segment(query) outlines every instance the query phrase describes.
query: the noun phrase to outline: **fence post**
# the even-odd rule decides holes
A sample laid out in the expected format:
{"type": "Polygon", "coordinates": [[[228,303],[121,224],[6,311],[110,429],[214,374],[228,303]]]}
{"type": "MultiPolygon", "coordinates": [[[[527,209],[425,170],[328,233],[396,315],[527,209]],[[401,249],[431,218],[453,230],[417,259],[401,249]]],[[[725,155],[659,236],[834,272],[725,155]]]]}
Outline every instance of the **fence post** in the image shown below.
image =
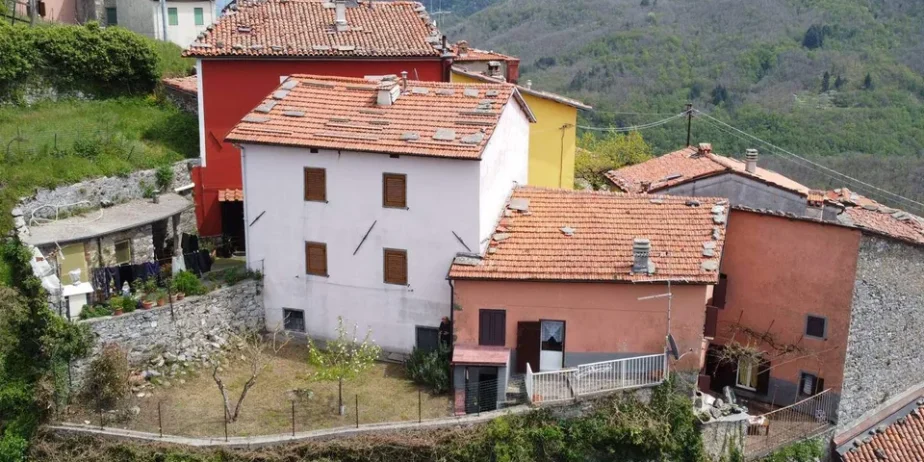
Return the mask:
{"type": "Polygon", "coordinates": [[[163,434],[162,415],[162,401],[158,401],[158,417],[159,433],[161,438],[163,438],[163,434]]]}
{"type": "Polygon", "coordinates": [[[224,430],[225,442],[229,441],[228,440],[228,415],[227,410],[225,410],[224,415],[224,430]]]}
{"type": "Polygon", "coordinates": [[[356,394],[355,403],[356,424],[356,428],[359,428],[359,413],[358,398],[358,394],[356,394]]]}
{"type": "Polygon", "coordinates": [[[421,424],[422,422],[422,391],[418,389],[418,423],[421,424]]]}
{"type": "Polygon", "coordinates": [[[103,412],[101,404],[100,398],[101,397],[97,396],[97,402],[100,421],[100,429],[102,430],[104,427],[103,416],[103,412]]]}
{"type": "Polygon", "coordinates": [[[295,435],[295,402],[293,399],[291,402],[291,406],[292,426],[292,436],[294,439],[295,435]]]}

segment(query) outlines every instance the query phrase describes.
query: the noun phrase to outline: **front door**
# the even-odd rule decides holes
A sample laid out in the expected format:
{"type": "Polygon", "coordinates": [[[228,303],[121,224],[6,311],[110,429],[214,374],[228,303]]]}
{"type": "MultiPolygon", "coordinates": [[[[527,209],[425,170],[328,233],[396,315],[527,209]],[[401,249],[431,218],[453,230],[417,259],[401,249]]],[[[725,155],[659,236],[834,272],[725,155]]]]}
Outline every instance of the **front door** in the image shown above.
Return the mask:
{"type": "Polygon", "coordinates": [[[467,367],[468,376],[466,382],[466,413],[471,414],[497,409],[498,393],[498,367],[493,367],[484,366],[480,367],[467,367]]]}
{"type": "Polygon", "coordinates": [[[564,367],[565,321],[543,320],[539,322],[541,326],[540,363],[540,371],[553,371],[562,369],[564,367]]]}
{"type": "Polygon", "coordinates": [[[528,362],[533,372],[538,372],[540,363],[540,322],[519,322],[517,328],[516,368],[518,373],[526,373],[526,365],[528,362]]]}

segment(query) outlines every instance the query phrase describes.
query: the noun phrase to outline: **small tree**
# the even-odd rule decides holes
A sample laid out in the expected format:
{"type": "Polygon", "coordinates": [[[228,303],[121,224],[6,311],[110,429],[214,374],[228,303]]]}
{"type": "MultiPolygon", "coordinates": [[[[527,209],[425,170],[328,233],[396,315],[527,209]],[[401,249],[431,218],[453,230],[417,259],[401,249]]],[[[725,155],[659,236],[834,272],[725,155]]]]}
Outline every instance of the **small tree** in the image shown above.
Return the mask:
{"type": "Polygon", "coordinates": [[[863,87],[866,90],[872,90],[874,87],[873,81],[870,73],[867,73],[864,80],[863,87]]]}
{"type": "Polygon", "coordinates": [[[130,371],[126,352],[118,344],[111,343],[103,345],[100,355],[91,362],[86,381],[84,392],[87,399],[95,399],[100,407],[114,408],[129,391],[129,377],[130,371]]]}
{"type": "Polygon", "coordinates": [[[822,87],[821,91],[824,93],[824,92],[828,92],[830,89],[830,73],[827,71],[824,72],[822,83],[822,87]]]}
{"type": "Polygon", "coordinates": [[[220,363],[214,363],[212,376],[222,396],[223,400],[226,420],[230,422],[236,422],[240,414],[242,404],[251,388],[256,385],[260,376],[267,368],[272,357],[280,352],[292,338],[283,331],[277,329],[273,332],[271,341],[267,341],[258,333],[253,333],[237,339],[243,342],[243,355],[250,368],[250,376],[244,384],[235,406],[232,408],[227,388],[219,374],[220,363]]]}
{"type": "Polygon", "coordinates": [[[371,340],[372,330],[368,330],[363,340],[359,342],[357,336],[358,326],[354,325],[352,337],[348,336],[342,317],[338,317],[337,338],[328,341],[325,350],[318,348],[312,339],[308,338],[309,353],[308,358],[309,364],[315,367],[315,371],[308,377],[312,380],[321,381],[338,381],[338,401],[340,414],[344,415],[343,394],[343,382],[354,378],[369,369],[380,355],[382,350],[371,340]]]}

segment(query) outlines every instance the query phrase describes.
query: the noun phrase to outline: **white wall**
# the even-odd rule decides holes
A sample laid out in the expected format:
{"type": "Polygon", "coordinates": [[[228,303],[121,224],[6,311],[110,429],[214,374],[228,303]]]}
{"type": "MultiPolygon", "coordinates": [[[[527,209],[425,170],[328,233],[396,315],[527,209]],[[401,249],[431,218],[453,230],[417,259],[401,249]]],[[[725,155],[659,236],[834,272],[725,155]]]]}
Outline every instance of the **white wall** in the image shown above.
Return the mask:
{"type": "Polygon", "coordinates": [[[473,252],[483,252],[488,243],[488,239],[495,230],[503,208],[515,184],[527,184],[529,152],[529,122],[524,112],[512,98],[502,113],[499,124],[489,141],[482,156],[480,185],[479,244],[478,248],[469,244],[473,252]]]}
{"type": "MultiPolygon", "coordinates": [[[[215,19],[215,6],[213,1],[167,1],[167,8],[177,8],[178,25],[168,25],[167,34],[170,41],[184,48],[188,47],[191,43],[195,41],[199,33],[203,32],[215,19]],[[203,25],[196,26],[194,12],[195,8],[201,8],[203,12],[203,25]]],[[[152,5],[153,9],[154,33],[154,38],[163,40],[162,10],[159,3],[155,1],[143,0],[152,5]]]]}
{"type": "Polygon", "coordinates": [[[395,159],[386,155],[322,150],[310,155],[309,150],[245,144],[243,157],[246,216],[250,223],[265,212],[253,226],[248,227],[248,261],[252,268],[264,268],[267,329],[274,329],[282,323],[282,307],[304,309],[308,334],[318,338],[328,338],[333,334],[338,314],[351,323],[358,323],[362,331],[371,326],[377,343],[389,351],[408,352],[415,344],[415,325],[437,327],[442,316],[449,316],[450,291],[446,278],[454,254],[465,250],[453,235],[453,230],[470,246],[477,242],[479,162],[405,156],[395,159]],[[408,287],[383,283],[383,251],[386,247],[408,250],[408,287]],[[407,174],[407,209],[387,209],[382,206],[382,176],[383,172],[407,174]],[[307,166],[326,168],[328,203],[303,201],[303,169],[307,166]],[[329,277],[305,275],[304,241],[327,243],[329,277]],[[375,226],[354,257],[354,251],[374,221],[375,226]]]}

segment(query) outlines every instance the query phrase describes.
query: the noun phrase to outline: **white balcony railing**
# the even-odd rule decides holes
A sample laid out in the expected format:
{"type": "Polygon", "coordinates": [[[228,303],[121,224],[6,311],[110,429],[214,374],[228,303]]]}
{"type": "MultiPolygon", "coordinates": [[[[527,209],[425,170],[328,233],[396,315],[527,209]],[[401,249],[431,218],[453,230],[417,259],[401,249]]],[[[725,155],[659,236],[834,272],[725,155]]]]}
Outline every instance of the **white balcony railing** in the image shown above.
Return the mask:
{"type": "Polygon", "coordinates": [[[624,389],[653,386],[662,383],[667,373],[665,354],[657,354],[581,365],[577,367],[556,371],[533,373],[528,363],[525,381],[528,399],[533,403],[543,403],[571,400],[582,396],[624,389]]]}

